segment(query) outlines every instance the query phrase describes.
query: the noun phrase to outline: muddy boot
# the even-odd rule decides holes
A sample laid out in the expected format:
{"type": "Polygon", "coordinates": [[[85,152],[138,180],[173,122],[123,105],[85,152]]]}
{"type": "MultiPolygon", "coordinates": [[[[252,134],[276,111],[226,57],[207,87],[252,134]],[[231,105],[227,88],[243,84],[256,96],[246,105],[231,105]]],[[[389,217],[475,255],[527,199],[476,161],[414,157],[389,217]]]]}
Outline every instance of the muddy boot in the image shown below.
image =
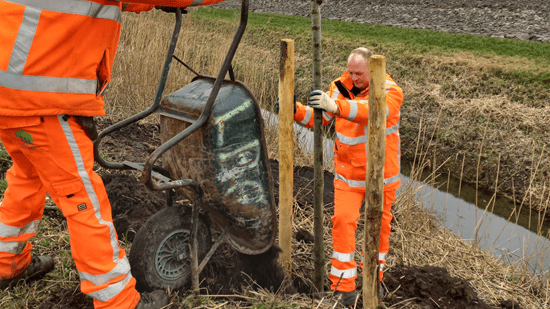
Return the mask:
{"type": "Polygon", "coordinates": [[[140,301],[134,309],[159,309],[164,307],[171,303],[168,295],[164,291],[160,290],[156,290],[149,293],[141,293],[141,297],[140,301]]]}
{"type": "Polygon", "coordinates": [[[18,275],[13,278],[9,279],[0,280],[0,290],[3,290],[9,287],[16,285],[19,281],[24,280],[33,280],[38,279],[42,277],[47,273],[53,269],[54,265],[54,259],[50,256],[40,256],[36,257],[32,257],[30,263],[27,268],[18,275]]]}
{"type": "Polygon", "coordinates": [[[333,300],[342,306],[347,307],[351,307],[355,306],[357,299],[357,292],[355,291],[347,292],[335,291],[333,300]]]}

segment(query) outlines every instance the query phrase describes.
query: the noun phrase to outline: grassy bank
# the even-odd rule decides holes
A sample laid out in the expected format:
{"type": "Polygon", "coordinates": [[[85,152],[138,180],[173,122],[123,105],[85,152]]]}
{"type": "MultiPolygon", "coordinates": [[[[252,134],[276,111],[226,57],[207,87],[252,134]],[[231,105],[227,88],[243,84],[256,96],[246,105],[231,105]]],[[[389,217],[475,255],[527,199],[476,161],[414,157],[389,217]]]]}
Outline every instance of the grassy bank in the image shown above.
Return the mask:
{"type": "MultiPolygon", "coordinates": [[[[548,89],[548,45],[508,40],[475,38],[431,32],[323,21],[323,84],[326,85],[343,71],[349,50],[361,44],[388,58],[387,70],[404,89],[406,99],[402,111],[401,131],[403,139],[402,154],[428,169],[444,171],[463,171],[464,178],[495,191],[530,197],[532,205],[544,208],[547,204],[545,184],[550,169],[541,149],[548,143],[548,135],[545,131],[550,93],[548,89]]],[[[543,308],[550,305],[549,277],[545,274],[533,276],[523,260],[512,264],[504,264],[478,248],[468,244],[440,226],[432,215],[422,210],[415,197],[415,188],[404,188],[396,204],[396,221],[391,238],[391,251],[388,258],[388,267],[399,265],[428,265],[445,267],[453,276],[467,279],[486,302],[496,305],[503,299],[515,299],[525,308],[543,308]]],[[[113,82],[106,95],[108,118],[121,119],[144,109],[151,105],[173,24],[173,17],[158,11],[137,15],[124,15],[123,32],[120,48],[113,71],[113,82]]],[[[260,103],[268,109],[275,101],[278,82],[279,42],[281,38],[293,38],[296,42],[296,90],[301,100],[305,101],[311,87],[310,20],[306,18],[251,13],[248,28],[234,62],[236,78],[249,86],[260,103]]],[[[58,267],[42,281],[7,292],[0,292],[0,308],[30,308],[28,303],[37,304],[61,288],[78,292],[79,282],[70,254],[69,239],[62,217],[54,211],[48,211],[35,240],[35,253],[55,255],[58,267]]],[[[237,25],[238,17],[234,11],[202,9],[185,16],[176,54],[201,74],[216,75],[237,25]]],[[[181,308],[332,308],[302,295],[293,295],[247,290],[226,297],[204,296],[198,301],[191,296],[173,294],[176,307],[181,308]]],[[[293,268],[296,275],[311,281],[312,245],[294,242],[293,268]]],[[[174,62],[165,93],[174,91],[189,82],[193,74],[174,62]]],[[[311,209],[296,209],[295,227],[312,231],[311,209]]],[[[276,136],[269,131],[270,154],[276,159],[276,136]]],[[[10,162],[0,146],[0,165],[5,169],[10,162]]],[[[330,234],[325,237],[326,258],[331,254],[330,234]]],[[[297,156],[297,164],[307,164],[312,158],[297,156]]],[[[328,234],[331,214],[327,212],[325,217],[328,234]]],[[[131,250],[131,244],[122,242],[123,246],[131,250]]],[[[0,180],[0,193],[6,181],[0,180]]],[[[408,308],[406,303],[395,308],[408,308]]]]}
{"type": "MultiPolygon", "coordinates": [[[[323,82],[324,88],[345,70],[348,52],[356,46],[365,46],[387,57],[387,71],[402,86],[405,96],[401,120],[402,152],[404,158],[413,161],[416,153],[416,138],[421,135],[422,156],[438,158],[428,166],[443,173],[451,172],[452,176],[459,177],[461,172],[463,181],[474,184],[482,190],[504,194],[538,210],[544,210],[548,199],[547,184],[550,171],[550,162],[544,152],[550,142],[550,133],[546,130],[550,117],[550,44],[545,43],[481,37],[323,20],[323,82]]],[[[234,62],[236,78],[249,86],[264,107],[270,108],[277,96],[279,43],[282,38],[293,38],[296,45],[296,91],[301,101],[306,101],[312,85],[311,42],[310,18],[264,14],[250,14],[248,27],[234,62]]],[[[106,97],[113,103],[111,110],[117,115],[135,103],[141,107],[146,106],[153,93],[170,31],[170,21],[158,13],[146,15],[168,28],[149,28],[142,43],[129,37],[117,57],[129,59],[120,61],[114,71],[115,83],[106,97]]],[[[216,65],[221,63],[238,23],[239,15],[237,11],[202,8],[185,20],[182,36],[176,53],[201,74],[217,75],[216,65]]],[[[167,91],[176,89],[192,77],[192,73],[175,63],[167,91]]],[[[131,36],[141,25],[127,23],[122,36],[131,36]]]]}

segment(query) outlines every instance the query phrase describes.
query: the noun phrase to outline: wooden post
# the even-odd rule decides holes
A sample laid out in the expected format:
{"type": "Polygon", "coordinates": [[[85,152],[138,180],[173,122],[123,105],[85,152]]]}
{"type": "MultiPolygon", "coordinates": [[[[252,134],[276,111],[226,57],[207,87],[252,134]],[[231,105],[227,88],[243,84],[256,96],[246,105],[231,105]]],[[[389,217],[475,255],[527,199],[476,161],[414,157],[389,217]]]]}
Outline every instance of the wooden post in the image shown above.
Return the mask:
{"type": "MultiPolygon", "coordinates": [[[[314,204],[314,264],[315,268],[314,273],[314,284],[317,290],[321,294],[324,290],[325,275],[324,266],[325,262],[324,249],[324,241],[323,194],[324,186],[323,149],[322,118],[322,111],[315,108],[314,115],[314,195],[315,199],[314,204]]],[[[313,37],[312,41],[313,47],[313,89],[322,89],[321,80],[321,21],[320,6],[323,0],[312,0],[312,29],[313,37]]]]}
{"type": "Polygon", "coordinates": [[[383,210],[383,191],[386,133],[386,105],[385,86],[386,60],[384,56],[376,55],[372,55],[369,61],[369,101],[368,142],[366,185],[365,204],[366,202],[364,241],[365,246],[364,259],[363,284],[363,300],[364,308],[375,308],[379,305],[378,291],[379,287],[378,270],[379,245],[381,221],[383,210]]]}
{"type": "Polygon", "coordinates": [[[292,267],[291,257],[292,243],[292,224],[293,182],[294,143],[293,142],[294,132],[293,128],[294,122],[294,59],[294,40],[284,38],[281,42],[280,71],[278,93],[279,101],[279,126],[278,130],[279,134],[279,245],[282,250],[280,257],[281,264],[289,277],[291,275],[292,267]]]}

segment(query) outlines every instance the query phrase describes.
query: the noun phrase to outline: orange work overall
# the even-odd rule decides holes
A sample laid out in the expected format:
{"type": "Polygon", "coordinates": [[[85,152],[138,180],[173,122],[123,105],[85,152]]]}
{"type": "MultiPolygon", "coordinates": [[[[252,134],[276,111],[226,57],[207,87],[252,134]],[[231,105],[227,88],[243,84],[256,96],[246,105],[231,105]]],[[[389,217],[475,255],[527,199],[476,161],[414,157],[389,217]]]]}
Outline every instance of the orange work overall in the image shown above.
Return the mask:
{"type": "MultiPolygon", "coordinates": [[[[328,94],[338,106],[339,115],[323,112],[323,125],[327,125],[334,121],[336,133],[334,151],[335,176],[334,209],[332,233],[333,243],[332,265],[329,277],[332,283],[331,288],[344,292],[354,291],[356,287],[355,281],[357,277],[357,264],[354,258],[356,245],[355,233],[360,213],[360,209],[365,196],[365,190],[367,155],[368,119],[368,103],[369,91],[368,87],[355,96],[352,92],[353,83],[347,71],[340,77],[330,84],[328,94]]],[[[391,205],[395,198],[395,193],[400,184],[400,148],[399,127],[400,109],[403,99],[402,89],[394,82],[390,76],[386,74],[386,146],[385,150],[383,211],[379,249],[380,280],[382,280],[386,256],[389,250],[390,223],[392,219],[391,205]]],[[[297,110],[293,118],[308,128],[313,128],[314,124],[312,108],[297,102],[297,110]]]]}
{"type": "MultiPolygon", "coordinates": [[[[0,119],[0,139],[13,160],[13,165],[7,173],[8,188],[0,205],[0,280],[16,277],[30,263],[32,246],[28,240],[37,233],[47,192],[64,213],[71,239],[71,253],[80,277],[82,292],[94,298],[94,308],[134,308],[140,299],[125,251],[118,246],[118,240],[111,216],[111,208],[101,178],[92,171],[94,162],[92,142],[74,118],[63,115],[98,116],[104,114],[102,93],[108,83],[120,33],[122,2],[106,0],[88,1],[62,0],[51,1],[35,0],[0,0],[0,119]]],[[[136,11],[153,9],[152,5],[132,4],[124,6],[126,10],[136,11]]]]}
{"type": "Polygon", "coordinates": [[[13,165],[7,172],[8,187],[0,207],[0,278],[10,278],[15,276],[30,264],[32,244],[28,240],[37,233],[42,214],[47,193],[62,211],[67,220],[67,225],[70,236],[71,253],[80,276],[82,292],[94,298],[95,308],[134,308],[141,298],[135,288],[136,281],[131,275],[129,263],[124,250],[118,246],[117,234],[112,221],[110,204],[101,179],[93,170],[93,143],[73,117],[55,116],[36,117],[0,117],[0,139],[13,160],[13,165]]]}

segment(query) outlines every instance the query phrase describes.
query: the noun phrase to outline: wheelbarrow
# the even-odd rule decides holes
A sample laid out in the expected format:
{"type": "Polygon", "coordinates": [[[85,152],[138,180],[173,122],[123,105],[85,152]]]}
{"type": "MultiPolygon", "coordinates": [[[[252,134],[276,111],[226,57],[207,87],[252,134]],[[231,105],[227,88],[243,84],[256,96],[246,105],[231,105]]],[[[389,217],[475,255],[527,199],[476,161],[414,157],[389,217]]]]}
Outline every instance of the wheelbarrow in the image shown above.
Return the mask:
{"type": "Polygon", "coordinates": [[[218,247],[224,240],[229,242],[235,250],[248,255],[260,254],[270,249],[276,236],[277,224],[272,180],[264,135],[264,126],[260,108],[254,96],[247,86],[235,80],[231,63],[247,24],[249,0],[242,0],[240,25],[239,26],[217,77],[200,75],[174,55],[182,18],[181,10],[177,9],[175,26],[153,103],[148,109],[112,125],[100,133],[94,144],[95,159],[103,167],[113,169],[138,170],[142,172],[142,180],[151,191],[165,191],[168,207],[157,212],[148,219],[135,236],[129,258],[133,275],[138,283],[138,289],[147,291],[167,288],[178,289],[185,288],[191,282],[191,289],[198,293],[199,282],[198,277],[218,247]],[[121,163],[108,162],[99,154],[99,146],[103,138],[109,134],[152,114],[160,115],[162,145],[155,149],[144,163],[125,161],[121,163]],[[161,99],[173,57],[196,74],[191,83],[161,99]],[[187,197],[193,202],[191,207],[173,205],[173,197],[177,194],[187,197]],[[209,222],[216,224],[221,231],[213,245],[209,222]],[[154,163],[162,156],[163,167],[154,163]],[[230,80],[224,78],[229,71],[230,80]],[[201,207],[205,215],[200,213],[201,207]]]}

